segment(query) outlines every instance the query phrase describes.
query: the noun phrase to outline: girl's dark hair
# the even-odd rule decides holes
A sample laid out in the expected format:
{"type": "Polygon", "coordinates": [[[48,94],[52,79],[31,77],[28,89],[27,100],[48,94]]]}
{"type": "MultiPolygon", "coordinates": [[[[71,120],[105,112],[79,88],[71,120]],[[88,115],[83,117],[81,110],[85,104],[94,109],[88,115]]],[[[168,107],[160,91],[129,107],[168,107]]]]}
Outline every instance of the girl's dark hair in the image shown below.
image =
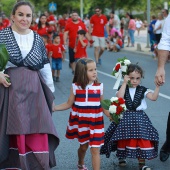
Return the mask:
{"type": "MultiPolygon", "coordinates": [[[[74,76],[73,81],[73,83],[77,83],[80,87],[81,86],[82,89],[85,89],[86,85],[87,86],[89,82],[89,80],[87,76],[87,64],[90,63],[94,62],[95,61],[89,58],[81,58],[81,60],[80,58],[76,64],[74,76]]],[[[99,83],[97,79],[96,79],[94,83],[99,83]]]]}
{"type": "MultiPolygon", "coordinates": [[[[38,29],[42,28],[42,24],[40,20],[42,17],[46,17],[46,18],[48,17],[44,14],[41,14],[39,18],[38,27],[38,29]]],[[[49,24],[46,20],[46,26],[49,26],[49,24]]]]}
{"type": "MultiPolygon", "coordinates": [[[[12,10],[12,15],[15,15],[16,10],[21,6],[29,6],[31,8],[32,12],[33,15],[34,11],[34,7],[30,4],[32,3],[24,1],[20,1],[18,2],[14,5],[14,6],[12,10]]],[[[32,17],[33,17],[33,16],[32,15],[32,17]]]]}
{"type": "Polygon", "coordinates": [[[85,37],[86,31],[82,29],[83,30],[79,30],[77,33],[77,34],[84,35],[85,37]]]}
{"type": "Polygon", "coordinates": [[[133,72],[135,71],[139,73],[143,79],[144,77],[144,72],[140,66],[136,64],[130,64],[127,69],[127,75],[128,75],[133,72]]]}

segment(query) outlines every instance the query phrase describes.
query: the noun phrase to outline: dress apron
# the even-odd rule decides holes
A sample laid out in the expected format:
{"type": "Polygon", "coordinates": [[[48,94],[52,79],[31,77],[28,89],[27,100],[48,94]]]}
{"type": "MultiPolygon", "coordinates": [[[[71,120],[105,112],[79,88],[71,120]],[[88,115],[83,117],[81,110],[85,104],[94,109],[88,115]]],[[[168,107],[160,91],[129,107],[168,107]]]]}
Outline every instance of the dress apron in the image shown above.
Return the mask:
{"type": "Polygon", "coordinates": [[[47,86],[44,81],[39,71],[34,71],[29,69],[25,67],[17,67],[13,68],[10,68],[5,71],[10,76],[11,84],[10,88],[6,88],[2,85],[0,85],[0,169],[16,169],[18,168],[24,170],[47,170],[52,167],[56,166],[56,162],[54,152],[59,144],[59,140],[57,132],[53,123],[52,116],[52,104],[54,97],[51,91],[47,86]]]}

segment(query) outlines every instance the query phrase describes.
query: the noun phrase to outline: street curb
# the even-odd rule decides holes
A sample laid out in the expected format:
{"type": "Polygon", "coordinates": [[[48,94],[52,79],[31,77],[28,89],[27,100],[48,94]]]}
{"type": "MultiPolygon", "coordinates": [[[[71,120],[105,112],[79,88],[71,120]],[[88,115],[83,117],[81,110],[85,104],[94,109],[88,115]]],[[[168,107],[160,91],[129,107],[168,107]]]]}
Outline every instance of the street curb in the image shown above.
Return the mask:
{"type": "Polygon", "coordinates": [[[148,56],[151,57],[151,53],[148,52],[147,54],[145,51],[136,51],[138,50],[133,51],[124,49],[121,49],[122,52],[134,53],[143,54],[148,56]]]}

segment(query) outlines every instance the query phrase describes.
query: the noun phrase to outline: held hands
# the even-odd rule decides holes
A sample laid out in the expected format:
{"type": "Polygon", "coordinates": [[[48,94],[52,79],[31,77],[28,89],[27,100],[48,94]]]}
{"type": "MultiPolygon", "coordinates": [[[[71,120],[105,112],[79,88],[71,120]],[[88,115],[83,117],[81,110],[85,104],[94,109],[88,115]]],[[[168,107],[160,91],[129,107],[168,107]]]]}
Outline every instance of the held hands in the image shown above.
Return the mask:
{"type": "Polygon", "coordinates": [[[158,68],[155,76],[155,80],[154,81],[156,86],[162,86],[165,82],[165,72],[164,68],[158,68]]]}
{"type": "Polygon", "coordinates": [[[53,101],[52,107],[52,111],[55,112],[56,111],[55,108],[55,103],[53,101]]]}
{"type": "Polygon", "coordinates": [[[0,73],[0,84],[2,84],[6,87],[8,87],[12,84],[10,83],[7,82],[6,78],[7,76],[9,79],[9,75],[2,73],[0,73]]]}

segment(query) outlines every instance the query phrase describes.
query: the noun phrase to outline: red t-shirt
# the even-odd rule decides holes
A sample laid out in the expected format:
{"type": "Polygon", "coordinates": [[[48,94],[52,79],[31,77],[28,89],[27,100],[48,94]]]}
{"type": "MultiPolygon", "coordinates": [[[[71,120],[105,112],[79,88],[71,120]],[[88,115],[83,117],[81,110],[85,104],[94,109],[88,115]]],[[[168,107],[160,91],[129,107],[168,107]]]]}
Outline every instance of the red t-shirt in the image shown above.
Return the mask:
{"type": "Polygon", "coordinates": [[[121,48],[123,44],[123,43],[121,39],[117,39],[117,43],[121,48]]]}
{"type": "Polygon", "coordinates": [[[59,34],[60,38],[60,44],[64,45],[64,41],[63,36],[64,35],[61,31],[59,34]]]}
{"type": "Polygon", "coordinates": [[[65,28],[67,21],[67,19],[60,19],[58,22],[58,23],[60,27],[60,30],[63,26],[65,28]]]}
{"type": "Polygon", "coordinates": [[[92,34],[93,36],[104,37],[104,27],[107,23],[108,21],[106,16],[102,14],[102,15],[99,16],[95,14],[96,15],[93,15],[90,19],[90,23],[93,24],[93,29],[92,34]]]}
{"type": "Polygon", "coordinates": [[[86,39],[84,39],[83,42],[86,43],[86,46],[82,46],[81,42],[79,40],[76,48],[76,51],[74,56],[75,60],[76,58],[80,58],[87,57],[87,55],[86,48],[88,44],[88,40],[86,39]]]}
{"type": "Polygon", "coordinates": [[[56,59],[57,58],[62,58],[62,52],[66,51],[65,50],[64,46],[60,44],[58,45],[51,44],[50,49],[50,51],[54,52],[52,54],[52,58],[56,59]]]}
{"type": "Polygon", "coordinates": [[[6,27],[2,24],[0,24],[0,30],[4,29],[6,27]]]}
{"type": "Polygon", "coordinates": [[[77,34],[78,31],[82,29],[86,31],[87,31],[85,24],[83,22],[79,21],[77,24],[72,22],[69,22],[66,26],[65,31],[68,31],[69,39],[69,46],[70,48],[74,48],[75,46],[77,34]]]}
{"type": "Polygon", "coordinates": [[[52,14],[48,16],[47,21],[48,22],[52,21],[56,21],[55,16],[52,14]]]}
{"type": "Polygon", "coordinates": [[[46,26],[43,28],[38,29],[38,26],[37,28],[37,32],[40,36],[44,35],[48,35],[53,32],[51,31],[54,31],[54,27],[52,26],[46,26]]]}
{"type": "Polygon", "coordinates": [[[31,25],[30,28],[31,30],[36,31],[37,31],[37,24],[33,25],[31,25]]]}
{"type": "Polygon", "coordinates": [[[52,44],[46,44],[45,46],[47,54],[48,55],[50,51],[51,47],[52,44]]]}
{"type": "Polygon", "coordinates": [[[3,22],[2,20],[4,26],[6,27],[10,26],[10,20],[6,18],[4,20],[3,18],[3,22]]]}

